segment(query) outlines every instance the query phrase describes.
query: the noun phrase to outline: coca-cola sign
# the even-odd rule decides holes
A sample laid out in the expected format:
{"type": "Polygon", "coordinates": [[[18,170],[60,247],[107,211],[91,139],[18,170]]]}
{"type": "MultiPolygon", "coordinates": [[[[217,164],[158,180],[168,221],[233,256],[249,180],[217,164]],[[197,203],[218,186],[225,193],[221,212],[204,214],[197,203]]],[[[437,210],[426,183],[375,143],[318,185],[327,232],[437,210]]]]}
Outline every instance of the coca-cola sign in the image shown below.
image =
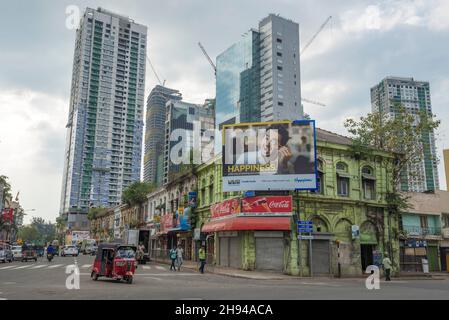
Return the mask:
{"type": "Polygon", "coordinates": [[[292,196],[258,196],[256,197],[251,197],[242,199],[242,213],[261,214],[292,214],[292,196]]]}
{"type": "Polygon", "coordinates": [[[232,198],[234,199],[229,199],[219,203],[211,205],[211,218],[217,218],[229,215],[237,214],[241,212],[240,203],[240,198],[232,198]]]}

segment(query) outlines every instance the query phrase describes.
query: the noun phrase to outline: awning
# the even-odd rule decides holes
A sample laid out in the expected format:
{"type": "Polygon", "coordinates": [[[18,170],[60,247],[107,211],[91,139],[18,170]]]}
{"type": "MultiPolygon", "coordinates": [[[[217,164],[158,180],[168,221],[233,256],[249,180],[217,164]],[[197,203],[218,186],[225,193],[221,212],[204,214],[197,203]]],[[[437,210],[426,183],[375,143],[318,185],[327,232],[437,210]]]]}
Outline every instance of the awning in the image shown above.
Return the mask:
{"type": "Polygon", "coordinates": [[[263,230],[290,231],[290,217],[243,217],[239,216],[206,223],[203,227],[201,231],[206,233],[211,232],[224,231],[247,230],[263,230]]]}
{"type": "Polygon", "coordinates": [[[337,175],[343,178],[351,178],[351,175],[345,172],[337,171],[337,175]]]}

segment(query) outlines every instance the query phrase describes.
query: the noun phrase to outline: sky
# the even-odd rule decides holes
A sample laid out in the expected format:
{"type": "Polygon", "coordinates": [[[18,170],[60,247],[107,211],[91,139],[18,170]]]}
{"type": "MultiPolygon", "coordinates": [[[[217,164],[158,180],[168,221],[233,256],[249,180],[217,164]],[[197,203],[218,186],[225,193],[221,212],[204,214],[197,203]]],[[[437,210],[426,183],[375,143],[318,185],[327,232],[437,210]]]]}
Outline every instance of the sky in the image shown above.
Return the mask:
{"type": "MultiPolygon", "coordinates": [[[[437,147],[440,160],[439,168],[440,188],[446,190],[442,150],[449,147],[449,0],[350,1],[288,0],[267,1],[263,0],[160,0],[131,1],[19,0],[11,1],[1,0],[0,23],[0,174],[9,176],[14,196],[20,190],[19,198],[23,208],[27,210],[26,223],[33,215],[54,221],[59,212],[65,142],[69,103],[75,34],[75,30],[66,27],[66,8],[71,5],[79,6],[81,12],[87,7],[101,7],[128,16],[137,22],[148,26],[148,53],[161,79],[166,80],[166,86],[181,90],[185,101],[199,103],[215,95],[215,80],[213,70],[197,45],[199,40],[205,46],[212,59],[240,39],[243,33],[258,26],[259,21],[271,12],[300,23],[300,46],[309,40],[328,16],[332,16],[331,21],[301,57],[301,81],[303,97],[325,103],[325,107],[304,103],[305,112],[317,121],[317,127],[343,134],[347,134],[342,122],[349,117],[359,117],[371,111],[370,88],[387,76],[413,77],[417,80],[429,81],[433,111],[442,122],[437,134],[437,147]]],[[[145,97],[158,82],[147,65],[145,97]]]]}

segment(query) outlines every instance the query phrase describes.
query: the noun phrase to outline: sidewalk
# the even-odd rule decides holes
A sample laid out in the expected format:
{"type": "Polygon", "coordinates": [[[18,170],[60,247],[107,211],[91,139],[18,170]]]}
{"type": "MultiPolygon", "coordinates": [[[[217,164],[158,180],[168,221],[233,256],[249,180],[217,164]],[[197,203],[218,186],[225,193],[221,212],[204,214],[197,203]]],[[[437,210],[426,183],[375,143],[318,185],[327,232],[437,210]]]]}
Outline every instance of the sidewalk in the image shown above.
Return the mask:
{"type": "MultiPolygon", "coordinates": [[[[330,279],[335,280],[366,279],[367,275],[364,274],[347,276],[343,275],[340,279],[332,275],[326,276],[302,277],[289,275],[276,272],[264,271],[248,271],[232,268],[223,267],[206,264],[205,269],[205,273],[210,273],[248,279],[265,280],[280,280],[303,279],[330,279]]],[[[414,280],[449,280],[449,273],[443,272],[433,272],[429,274],[419,273],[398,273],[400,274],[392,278],[392,280],[403,280],[407,279],[414,280]]],[[[182,267],[183,268],[194,270],[198,272],[199,262],[188,261],[184,260],[182,267]]],[[[153,258],[150,261],[170,265],[171,261],[169,259],[153,258]]]]}

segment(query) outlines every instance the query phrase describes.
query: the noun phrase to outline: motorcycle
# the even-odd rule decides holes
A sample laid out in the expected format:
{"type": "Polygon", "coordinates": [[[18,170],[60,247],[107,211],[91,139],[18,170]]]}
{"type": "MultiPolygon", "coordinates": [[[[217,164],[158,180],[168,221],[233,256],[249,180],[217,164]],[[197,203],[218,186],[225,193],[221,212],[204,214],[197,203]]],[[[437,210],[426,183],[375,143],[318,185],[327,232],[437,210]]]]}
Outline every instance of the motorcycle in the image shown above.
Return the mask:
{"type": "Polygon", "coordinates": [[[55,256],[51,253],[47,253],[47,259],[50,263],[53,258],[55,256]]]}

